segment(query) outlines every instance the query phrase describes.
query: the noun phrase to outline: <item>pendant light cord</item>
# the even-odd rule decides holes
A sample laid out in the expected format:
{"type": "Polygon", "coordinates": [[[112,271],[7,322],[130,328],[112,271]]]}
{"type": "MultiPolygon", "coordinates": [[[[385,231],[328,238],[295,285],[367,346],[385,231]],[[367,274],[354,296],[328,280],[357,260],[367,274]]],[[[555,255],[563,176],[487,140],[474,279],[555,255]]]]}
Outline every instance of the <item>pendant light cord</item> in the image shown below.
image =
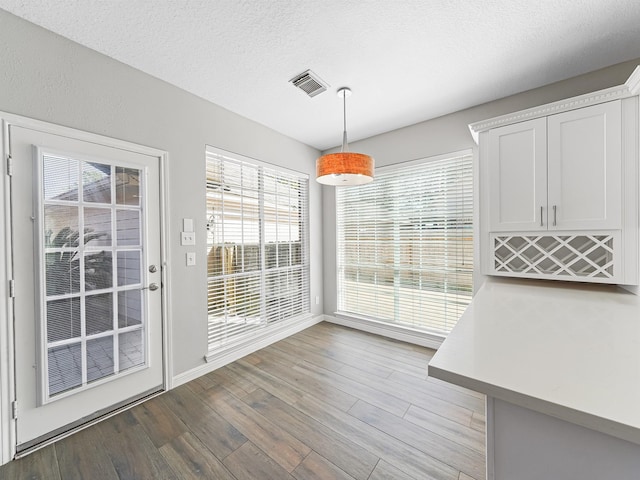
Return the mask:
{"type": "Polygon", "coordinates": [[[344,152],[348,152],[347,132],[346,125],[346,96],[347,98],[346,91],[342,92],[343,100],[343,136],[342,147],[341,151],[344,152]]]}

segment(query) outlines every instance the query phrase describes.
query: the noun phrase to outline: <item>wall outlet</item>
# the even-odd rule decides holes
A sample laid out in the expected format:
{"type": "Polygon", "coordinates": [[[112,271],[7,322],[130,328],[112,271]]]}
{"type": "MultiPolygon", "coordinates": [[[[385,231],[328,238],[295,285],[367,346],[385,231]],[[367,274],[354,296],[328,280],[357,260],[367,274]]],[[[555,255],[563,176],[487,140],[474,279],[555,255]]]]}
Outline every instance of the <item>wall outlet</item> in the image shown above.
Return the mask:
{"type": "Polygon", "coordinates": [[[181,245],[195,245],[195,233],[193,232],[181,232],[181,245]]]}
{"type": "Polygon", "coordinates": [[[189,266],[195,266],[196,264],[196,253],[194,252],[187,252],[186,255],[186,265],[189,266]]]}
{"type": "Polygon", "coordinates": [[[319,305],[320,301],[320,297],[318,296],[316,296],[315,299],[315,304],[318,305],[319,305]]]}

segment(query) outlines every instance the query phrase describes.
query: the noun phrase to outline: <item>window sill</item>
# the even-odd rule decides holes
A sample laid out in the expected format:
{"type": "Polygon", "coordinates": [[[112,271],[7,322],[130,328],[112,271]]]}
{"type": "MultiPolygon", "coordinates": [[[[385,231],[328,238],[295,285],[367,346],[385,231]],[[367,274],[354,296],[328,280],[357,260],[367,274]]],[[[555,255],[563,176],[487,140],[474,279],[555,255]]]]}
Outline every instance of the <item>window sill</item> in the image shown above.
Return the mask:
{"type": "Polygon", "coordinates": [[[325,315],[325,320],[330,322],[380,335],[437,350],[445,339],[443,336],[414,329],[404,326],[392,324],[344,312],[334,312],[334,316],[325,315]]]}

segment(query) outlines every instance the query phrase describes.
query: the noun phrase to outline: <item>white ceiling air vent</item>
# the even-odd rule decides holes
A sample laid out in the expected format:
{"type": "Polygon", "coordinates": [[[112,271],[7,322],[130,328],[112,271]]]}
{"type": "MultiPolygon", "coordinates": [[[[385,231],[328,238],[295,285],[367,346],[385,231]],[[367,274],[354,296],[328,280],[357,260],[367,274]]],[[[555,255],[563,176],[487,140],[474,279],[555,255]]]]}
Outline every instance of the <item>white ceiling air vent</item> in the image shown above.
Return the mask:
{"type": "Polygon", "coordinates": [[[310,70],[307,70],[291,79],[290,82],[295,86],[305,92],[309,97],[313,97],[327,90],[328,85],[318,77],[315,73],[310,70]]]}

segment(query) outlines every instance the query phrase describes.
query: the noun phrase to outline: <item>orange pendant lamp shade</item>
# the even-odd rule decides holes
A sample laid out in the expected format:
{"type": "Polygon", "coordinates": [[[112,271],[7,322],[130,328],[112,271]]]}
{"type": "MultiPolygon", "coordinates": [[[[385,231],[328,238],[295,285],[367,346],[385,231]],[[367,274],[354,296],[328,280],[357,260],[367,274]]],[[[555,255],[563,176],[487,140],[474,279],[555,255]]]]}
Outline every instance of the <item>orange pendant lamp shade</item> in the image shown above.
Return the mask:
{"type": "Polygon", "coordinates": [[[317,159],[316,164],[317,181],[322,184],[334,186],[350,186],[366,184],[373,181],[374,171],[374,159],[370,156],[365,154],[348,152],[348,147],[346,127],[346,99],[351,93],[351,89],[344,87],[337,90],[338,96],[343,98],[343,103],[344,127],[343,134],[342,151],[338,153],[332,153],[324,155],[317,159]]]}
{"type": "Polygon", "coordinates": [[[365,154],[348,152],[326,154],[316,160],[316,165],[317,181],[322,184],[338,186],[359,185],[368,183],[373,180],[374,170],[374,159],[370,156],[365,154]]]}

